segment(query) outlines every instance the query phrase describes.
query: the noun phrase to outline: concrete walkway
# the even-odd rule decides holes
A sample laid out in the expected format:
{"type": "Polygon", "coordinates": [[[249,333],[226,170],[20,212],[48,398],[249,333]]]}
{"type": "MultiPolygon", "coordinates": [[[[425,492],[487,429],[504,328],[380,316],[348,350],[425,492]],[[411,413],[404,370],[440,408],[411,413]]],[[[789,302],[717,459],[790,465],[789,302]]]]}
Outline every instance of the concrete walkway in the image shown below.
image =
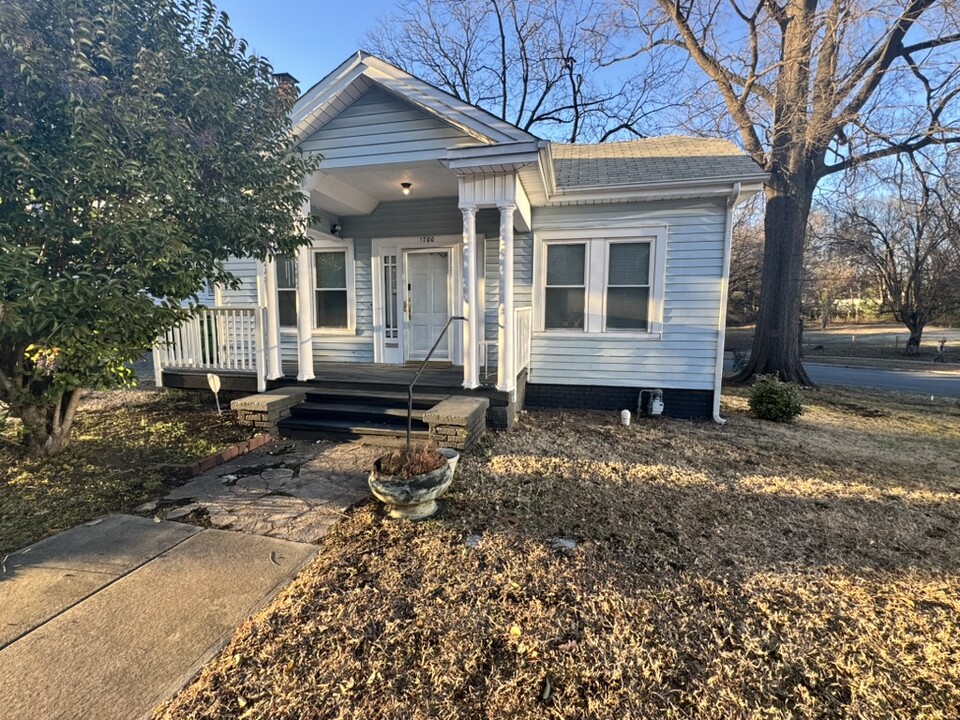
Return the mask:
{"type": "Polygon", "coordinates": [[[124,720],[148,716],[154,706],[171,696],[223,645],[238,624],[277,593],[317,551],[316,546],[273,538],[114,514],[54,536],[7,557],[0,571],[0,720],[89,718],[99,720],[124,720]]]}

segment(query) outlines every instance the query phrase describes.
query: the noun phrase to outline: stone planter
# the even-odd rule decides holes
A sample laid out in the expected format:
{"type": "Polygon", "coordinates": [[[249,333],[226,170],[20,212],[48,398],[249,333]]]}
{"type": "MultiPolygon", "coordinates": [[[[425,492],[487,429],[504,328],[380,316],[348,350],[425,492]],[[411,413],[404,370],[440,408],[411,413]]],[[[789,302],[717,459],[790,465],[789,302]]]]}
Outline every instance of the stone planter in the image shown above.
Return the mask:
{"type": "Polygon", "coordinates": [[[406,479],[382,474],[380,470],[380,459],[376,461],[368,479],[368,483],[373,495],[388,506],[390,517],[411,520],[422,520],[434,515],[438,509],[436,499],[446,491],[453,479],[459,456],[457,451],[447,448],[440,448],[439,452],[447,458],[447,465],[425,474],[406,479]]]}

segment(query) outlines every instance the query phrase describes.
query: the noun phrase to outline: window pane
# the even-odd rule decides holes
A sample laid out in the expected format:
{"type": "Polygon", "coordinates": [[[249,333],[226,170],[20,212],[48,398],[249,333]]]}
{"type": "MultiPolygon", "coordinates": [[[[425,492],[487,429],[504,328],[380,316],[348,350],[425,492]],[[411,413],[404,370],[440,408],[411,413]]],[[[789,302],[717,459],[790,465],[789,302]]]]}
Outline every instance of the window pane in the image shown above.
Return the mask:
{"type": "Polygon", "coordinates": [[[296,265],[294,257],[281,255],[275,257],[275,261],[277,276],[277,287],[280,289],[296,289],[296,265]]]}
{"type": "Polygon", "coordinates": [[[348,326],[347,311],[347,290],[324,290],[316,292],[317,302],[317,327],[323,328],[330,327],[340,327],[344,328],[348,326]]]}
{"type": "Polygon", "coordinates": [[[545,288],[545,328],[584,329],[584,306],[585,292],[583,288],[545,288]]]}
{"type": "Polygon", "coordinates": [[[568,285],[584,285],[585,244],[555,244],[546,246],[547,254],[547,275],[546,282],[547,286],[568,285]]]}
{"type": "Polygon", "coordinates": [[[322,252],[315,255],[316,260],[317,288],[346,288],[346,269],[344,252],[322,252]]]}
{"type": "Polygon", "coordinates": [[[609,248],[608,286],[629,285],[649,285],[650,243],[610,243],[609,248]]]}
{"type": "Polygon", "coordinates": [[[296,292],[291,290],[278,290],[279,322],[281,326],[288,327],[296,326],[297,322],[296,292]]]}
{"type": "Polygon", "coordinates": [[[607,291],[607,310],[606,325],[607,329],[647,329],[647,312],[649,292],[649,288],[617,287],[610,287],[607,291]]]}

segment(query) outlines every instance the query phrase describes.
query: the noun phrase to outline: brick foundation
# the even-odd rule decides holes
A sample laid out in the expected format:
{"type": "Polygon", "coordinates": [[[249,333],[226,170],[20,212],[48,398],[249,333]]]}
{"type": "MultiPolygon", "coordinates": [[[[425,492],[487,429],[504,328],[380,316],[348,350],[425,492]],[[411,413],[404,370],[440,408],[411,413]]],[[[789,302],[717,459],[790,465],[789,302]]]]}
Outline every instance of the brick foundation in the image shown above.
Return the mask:
{"type": "MultiPolygon", "coordinates": [[[[627,409],[636,414],[638,397],[641,388],[579,385],[563,385],[530,383],[526,388],[526,407],[536,407],[605,410],[615,411],[627,409]]],[[[691,390],[663,388],[664,416],[680,419],[710,419],[712,415],[713,390],[691,390]]]]}

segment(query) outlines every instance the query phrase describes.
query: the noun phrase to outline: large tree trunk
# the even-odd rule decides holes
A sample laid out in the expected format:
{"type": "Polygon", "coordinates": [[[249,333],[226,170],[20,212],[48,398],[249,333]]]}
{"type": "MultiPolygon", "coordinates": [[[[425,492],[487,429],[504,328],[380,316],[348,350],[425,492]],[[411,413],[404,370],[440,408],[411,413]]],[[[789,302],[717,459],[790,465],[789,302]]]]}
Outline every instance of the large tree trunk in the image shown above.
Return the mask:
{"type": "Polygon", "coordinates": [[[60,452],[67,444],[82,390],[77,389],[60,396],[54,403],[31,403],[29,398],[21,397],[12,409],[21,420],[23,425],[25,443],[29,452],[34,455],[52,456],[60,452]]]}
{"type": "Polygon", "coordinates": [[[802,365],[798,324],[802,323],[801,308],[801,284],[805,233],[815,182],[801,173],[786,173],[782,170],[774,172],[766,191],[764,259],[761,286],[760,308],[749,363],[737,376],[734,382],[745,382],[758,374],[775,374],[783,380],[808,385],[812,385],[802,365]]]}
{"type": "Polygon", "coordinates": [[[925,323],[919,322],[904,322],[910,333],[905,348],[905,354],[915,354],[919,352],[920,345],[923,333],[925,327],[925,323]]]}

